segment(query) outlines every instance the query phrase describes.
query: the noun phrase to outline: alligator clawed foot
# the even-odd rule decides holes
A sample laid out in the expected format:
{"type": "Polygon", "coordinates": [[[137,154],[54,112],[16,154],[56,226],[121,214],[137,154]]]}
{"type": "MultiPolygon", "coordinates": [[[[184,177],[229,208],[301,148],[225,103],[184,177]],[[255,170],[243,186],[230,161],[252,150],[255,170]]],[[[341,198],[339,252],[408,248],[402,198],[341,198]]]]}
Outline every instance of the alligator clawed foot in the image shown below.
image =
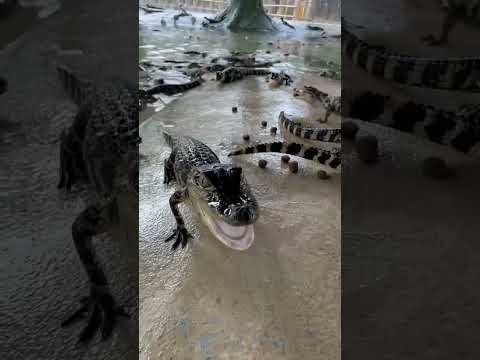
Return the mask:
{"type": "Polygon", "coordinates": [[[107,339],[111,334],[115,324],[117,316],[129,317],[125,310],[115,304],[115,301],[110,293],[106,290],[99,287],[92,286],[90,296],[82,298],[80,301],[82,304],[80,308],[62,322],[61,326],[65,327],[85,318],[88,317],[88,321],[81,333],[78,340],[82,343],[85,343],[91,340],[97,329],[101,327],[102,340],[107,339]]]}
{"type": "Polygon", "coordinates": [[[174,230],[173,234],[168,237],[164,242],[168,242],[174,239],[175,239],[175,241],[172,246],[172,251],[175,251],[181,243],[183,249],[187,245],[189,237],[190,238],[192,238],[192,235],[188,232],[186,228],[182,227],[178,227],[174,230]]]}

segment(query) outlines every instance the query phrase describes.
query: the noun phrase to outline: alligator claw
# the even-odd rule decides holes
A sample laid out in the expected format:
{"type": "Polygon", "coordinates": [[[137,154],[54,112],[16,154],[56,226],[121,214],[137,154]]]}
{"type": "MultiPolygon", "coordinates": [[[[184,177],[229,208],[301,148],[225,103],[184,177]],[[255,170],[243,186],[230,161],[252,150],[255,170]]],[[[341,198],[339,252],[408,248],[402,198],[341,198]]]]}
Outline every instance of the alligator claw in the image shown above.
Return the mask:
{"type": "Polygon", "coordinates": [[[164,242],[168,242],[175,238],[175,241],[172,246],[172,251],[175,251],[181,243],[183,249],[187,245],[189,237],[190,238],[192,238],[192,235],[188,232],[186,228],[182,227],[174,230],[173,234],[168,237],[164,242]]]}
{"type": "Polygon", "coordinates": [[[73,323],[85,318],[85,313],[88,313],[88,320],[87,324],[82,331],[79,337],[79,342],[85,343],[91,340],[97,329],[101,328],[102,341],[103,340],[107,339],[111,334],[113,330],[117,316],[122,316],[129,317],[129,315],[121,308],[117,306],[111,294],[107,291],[93,286],[89,297],[83,298],[80,300],[82,304],[81,307],[65,320],[62,322],[61,326],[64,327],[71,325],[73,323]]]}

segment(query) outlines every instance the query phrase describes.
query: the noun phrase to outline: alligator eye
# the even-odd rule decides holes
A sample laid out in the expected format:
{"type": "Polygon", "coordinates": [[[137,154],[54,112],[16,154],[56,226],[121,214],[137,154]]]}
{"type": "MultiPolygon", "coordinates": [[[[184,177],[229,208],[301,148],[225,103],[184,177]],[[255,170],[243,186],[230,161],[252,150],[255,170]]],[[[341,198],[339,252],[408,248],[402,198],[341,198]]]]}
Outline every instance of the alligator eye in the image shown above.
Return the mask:
{"type": "Polygon", "coordinates": [[[224,210],[224,215],[226,216],[230,216],[232,212],[233,211],[229,208],[228,208],[224,210]]]}

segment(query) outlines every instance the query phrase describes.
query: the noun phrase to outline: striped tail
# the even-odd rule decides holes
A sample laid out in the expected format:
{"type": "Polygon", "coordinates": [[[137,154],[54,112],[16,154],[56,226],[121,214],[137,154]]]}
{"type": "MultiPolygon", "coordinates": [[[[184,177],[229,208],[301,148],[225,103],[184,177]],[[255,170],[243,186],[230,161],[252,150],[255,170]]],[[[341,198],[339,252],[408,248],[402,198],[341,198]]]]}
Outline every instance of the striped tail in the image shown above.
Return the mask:
{"type": "Polygon", "coordinates": [[[285,115],[284,111],[282,111],[279,116],[279,121],[282,127],[286,130],[293,135],[304,139],[321,141],[326,142],[341,143],[341,129],[337,128],[315,128],[303,127],[301,124],[290,119],[285,115]]]}
{"type": "Polygon", "coordinates": [[[382,47],[370,45],[346,29],[344,22],[342,22],[342,53],[357,66],[374,76],[406,85],[439,89],[450,89],[474,91],[479,91],[478,81],[480,80],[480,57],[449,58],[443,59],[414,57],[407,55],[403,55],[382,47]]]}
{"type": "Polygon", "coordinates": [[[333,152],[314,146],[299,143],[289,142],[273,142],[271,143],[259,143],[251,146],[243,147],[228,154],[229,157],[246,154],[263,153],[280,153],[298,156],[305,159],[319,162],[319,163],[335,169],[341,164],[341,152],[333,152]]]}
{"type": "Polygon", "coordinates": [[[411,101],[397,101],[387,109],[387,105],[390,101],[390,97],[370,92],[366,92],[353,98],[350,108],[344,116],[374,123],[427,139],[438,144],[450,146],[463,153],[469,153],[476,144],[480,142],[480,105],[465,106],[457,111],[449,111],[437,108],[431,105],[418,104],[411,101]]]}
{"type": "Polygon", "coordinates": [[[57,65],[57,70],[61,81],[65,90],[72,99],[77,105],[81,105],[85,100],[90,92],[92,87],[92,83],[88,81],[81,79],[70,69],[63,65],[57,65]]]}

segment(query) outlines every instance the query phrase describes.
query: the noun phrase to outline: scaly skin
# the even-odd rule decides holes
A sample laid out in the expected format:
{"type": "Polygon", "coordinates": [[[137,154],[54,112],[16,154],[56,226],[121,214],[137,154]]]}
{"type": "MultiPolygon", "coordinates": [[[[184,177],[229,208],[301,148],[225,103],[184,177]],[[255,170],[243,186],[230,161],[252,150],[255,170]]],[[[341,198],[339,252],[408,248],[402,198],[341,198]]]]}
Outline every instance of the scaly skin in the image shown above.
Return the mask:
{"type": "Polygon", "coordinates": [[[79,340],[83,342],[90,340],[100,326],[103,340],[111,334],[117,315],[127,315],[116,303],[109,290],[106,276],[97,260],[92,244],[93,237],[107,231],[107,225],[118,220],[117,196],[121,193],[129,193],[138,196],[138,145],[141,140],[138,134],[138,101],[135,90],[118,83],[110,82],[95,83],[81,79],[65,66],[59,66],[58,71],[64,87],[78,106],[78,112],[71,127],[62,133],[60,148],[60,179],[58,187],[70,191],[73,185],[85,186],[93,191],[95,200],[77,217],[72,226],[72,236],[79,257],[87,273],[90,284],[90,293],[77,311],[61,324],[65,326],[84,317],[84,313],[88,313],[88,323],[81,333],[79,340]]]}
{"type": "Polygon", "coordinates": [[[331,151],[323,149],[319,146],[314,146],[301,143],[281,141],[276,142],[266,143],[258,143],[237,149],[228,154],[229,157],[234,156],[258,153],[280,153],[298,156],[308,160],[319,162],[320,164],[328,166],[334,169],[341,165],[341,153],[339,150],[335,151],[331,151]]]}
{"type": "Polygon", "coordinates": [[[347,25],[342,20],[342,54],[357,66],[374,76],[406,85],[430,88],[469,91],[479,91],[480,71],[480,57],[451,58],[445,59],[424,58],[402,55],[385,48],[371,45],[360,39],[349,30],[347,25]]]}
{"type": "Polygon", "coordinates": [[[450,146],[457,150],[468,154],[480,140],[480,105],[463,105],[456,111],[447,111],[430,105],[420,104],[407,100],[400,101],[379,93],[365,92],[354,95],[349,90],[343,89],[342,93],[343,99],[348,106],[344,107],[344,116],[369,122],[376,123],[429,140],[436,143],[450,146]]]}
{"type": "Polygon", "coordinates": [[[147,97],[156,94],[161,93],[169,96],[184,92],[188,90],[192,89],[201,85],[204,81],[198,73],[194,81],[188,83],[180,84],[166,84],[162,83],[147,90],[140,90],[140,97],[147,97]]]}
{"type": "Polygon", "coordinates": [[[279,120],[280,126],[293,135],[301,139],[311,140],[315,141],[326,142],[341,143],[341,129],[337,128],[315,128],[303,126],[302,124],[291,119],[282,111],[279,115],[279,120]]]}
{"type": "Polygon", "coordinates": [[[259,76],[270,75],[271,71],[264,69],[249,68],[239,67],[230,67],[220,72],[217,72],[216,80],[222,83],[230,83],[235,81],[240,80],[247,76],[259,76]]]}
{"type": "Polygon", "coordinates": [[[259,214],[257,202],[242,174],[242,168],[228,164],[221,164],[215,153],[206,145],[192,137],[175,136],[164,133],[165,140],[172,150],[169,158],[165,162],[165,176],[164,183],[168,184],[173,181],[177,184],[178,190],[170,197],[170,207],[176,221],[176,228],[173,233],[166,241],[174,240],[171,250],[176,250],[181,243],[183,249],[191,236],[185,227],[184,220],[178,209],[178,205],[195,192],[194,198],[207,204],[211,215],[232,226],[240,226],[252,224],[258,219],[259,214]]]}

